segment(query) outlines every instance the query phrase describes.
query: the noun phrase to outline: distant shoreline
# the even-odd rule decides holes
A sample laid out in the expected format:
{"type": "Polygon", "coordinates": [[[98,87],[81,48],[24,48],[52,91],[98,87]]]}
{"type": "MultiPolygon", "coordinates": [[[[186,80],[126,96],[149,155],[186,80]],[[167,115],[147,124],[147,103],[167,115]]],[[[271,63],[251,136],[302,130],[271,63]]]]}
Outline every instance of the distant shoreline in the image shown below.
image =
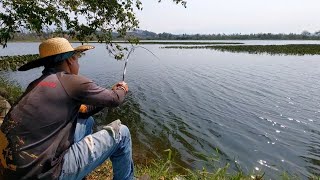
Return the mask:
{"type": "MultiPolygon", "coordinates": [[[[243,44],[245,43],[235,42],[222,42],[218,41],[214,42],[210,41],[212,42],[196,41],[197,40],[190,41],[186,41],[184,40],[180,41],[174,40],[176,41],[168,40],[163,40],[159,41],[149,40],[148,41],[142,40],[144,41],[139,41],[138,45],[139,44],[175,44],[198,45],[202,45],[219,44],[243,44]]],[[[24,41],[18,40],[20,41],[10,41],[7,43],[13,43],[11,42],[17,43],[22,42],[27,43],[42,42],[40,41],[32,40],[28,40],[24,41]]],[[[126,44],[130,44],[130,42],[126,41],[114,41],[111,43],[126,44]]],[[[83,43],[97,43],[104,44],[97,41],[88,41],[86,42],[83,43]]],[[[80,41],[76,41],[70,40],[71,43],[81,43],[80,41]]]]}
{"type": "MultiPolygon", "coordinates": [[[[277,39],[270,40],[270,39],[267,40],[253,39],[233,40],[229,39],[231,40],[140,40],[138,44],[177,44],[184,45],[182,44],[189,45],[201,45],[220,44],[236,44],[234,45],[241,44],[246,44],[242,42],[240,41],[320,41],[320,40],[312,40],[302,39],[304,40],[298,39],[293,39],[289,40],[277,39]],[[229,42],[231,41],[236,41],[234,42],[229,42]]],[[[12,41],[8,41],[8,43],[37,43],[43,42],[40,40],[10,40],[12,41]]],[[[114,41],[111,43],[126,44],[131,44],[127,41],[114,41]]],[[[105,44],[103,41],[103,43],[96,41],[88,41],[83,43],[96,43],[105,44]]],[[[81,43],[83,42],[78,41],[74,40],[70,40],[71,43],[81,43]]]]}
{"type": "Polygon", "coordinates": [[[210,49],[217,50],[223,52],[241,53],[258,54],[282,55],[294,55],[298,56],[309,55],[320,55],[320,44],[288,44],[284,45],[241,45],[227,46],[229,45],[223,46],[165,46],[161,48],[170,49],[210,49]]]}

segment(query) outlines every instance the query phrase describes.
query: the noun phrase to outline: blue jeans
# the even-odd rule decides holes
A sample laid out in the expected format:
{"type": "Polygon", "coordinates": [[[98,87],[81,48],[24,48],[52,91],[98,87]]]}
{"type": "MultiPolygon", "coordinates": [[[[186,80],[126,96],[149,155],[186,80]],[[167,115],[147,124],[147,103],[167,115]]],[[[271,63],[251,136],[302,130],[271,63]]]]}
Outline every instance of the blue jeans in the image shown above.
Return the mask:
{"type": "Polygon", "coordinates": [[[99,131],[93,134],[92,128],[94,124],[94,119],[91,117],[87,119],[78,119],[77,126],[75,132],[75,142],[68,150],[64,157],[63,165],[60,177],[60,180],[80,180],[91,172],[109,158],[111,160],[113,168],[113,175],[115,180],[129,180],[133,179],[133,168],[132,151],[131,138],[129,130],[125,125],[121,125],[119,120],[116,124],[115,121],[104,130],[99,131]]]}

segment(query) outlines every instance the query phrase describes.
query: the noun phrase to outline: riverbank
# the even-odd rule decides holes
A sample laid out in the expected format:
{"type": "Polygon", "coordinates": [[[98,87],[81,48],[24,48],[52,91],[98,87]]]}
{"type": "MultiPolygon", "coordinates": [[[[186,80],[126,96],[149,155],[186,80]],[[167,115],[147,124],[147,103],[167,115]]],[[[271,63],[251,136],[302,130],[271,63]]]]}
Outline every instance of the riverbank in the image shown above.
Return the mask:
{"type": "Polygon", "coordinates": [[[18,98],[22,93],[23,92],[20,86],[15,83],[11,82],[8,81],[0,77],[0,125],[2,124],[4,117],[11,107],[12,104],[17,101],[18,98]]]}
{"type": "MultiPolygon", "coordinates": [[[[263,179],[265,173],[258,171],[251,171],[251,173],[246,173],[239,167],[235,170],[230,167],[230,164],[227,164],[218,166],[214,169],[191,169],[183,167],[174,161],[173,159],[171,150],[166,150],[167,156],[166,158],[149,159],[145,161],[142,161],[140,156],[137,156],[136,152],[139,152],[139,147],[134,146],[133,156],[135,164],[135,177],[141,180],[158,179],[169,179],[182,180],[186,179],[190,180],[209,179],[258,179],[263,179]]],[[[23,92],[20,86],[14,82],[10,82],[0,78],[0,88],[1,96],[5,97],[12,105],[23,92]]],[[[87,177],[88,180],[101,180],[112,179],[112,166],[110,161],[107,161],[97,168],[90,174],[87,177]]],[[[283,172],[279,177],[279,179],[287,180],[292,179],[300,179],[296,176],[291,176],[283,172]]],[[[319,180],[319,177],[312,177],[309,179],[319,180]]]]}
{"type": "MultiPolygon", "coordinates": [[[[173,161],[172,160],[172,154],[171,150],[165,150],[168,152],[168,156],[166,160],[159,159],[155,160],[146,160],[144,164],[139,157],[133,154],[135,165],[135,177],[141,180],[162,179],[200,179],[197,177],[203,177],[206,179],[232,179],[237,178],[246,179],[250,179],[253,177],[259,179],[260,176],[252,176],[246,175],[241,171],[234,173],[230,174],[228,173],[229,167],[228,163],[225,167],[223,167],[211,172],[205,170],[197,171],[193,171],[189,169],[180,166],[173,161]],[[178,168],[181,169],[179,173],[175,170],[178,168]],[[180,173],[182,169],[184,172],[180,173]]],[[[18,100],[18,98],[22,95],[23,91],[21,87],[17,84],[13,82],[10,82],[0,77],[0,97],[3,97],[2,100],[5,99],[11,104],[18,100]]],[[[107,161],[97,168],[86,178],[89,180],[100,180],[112,179],[112,166],[110,161],[107,161]]],[[[137,151],[138,146],[134,146],[134,150],[137,151]]],[[[2,123],[0,121],[0,126],[2,123]]]]}
{"type": "MultiPolygon", "coordinates": [[[[223,167],[218,168],[213,171],[208,171],[204,169],[198,170],[184,169],[184,172],[179,172],[175,171],[174,166],[175,166],[174,162],[168,160],[164,161],[159,159],[158,160],[154,160],[149,164],[135,164],[135,177],[139,180],[163,180],[167,179],[178,180],[216,180],[225,179],[258,180],[263,179],[263,173],[258,173],[261,175],[247,175],[240,171],[236,172],[230,173],[229,164],[223,167]]],[[[97,168],[92,173],[87,176],[86,180],[110,180],[113,178],[112,173],[112,165],[110,161],[107,161],[97,168]]],[[[288,180],[287,175],[284,175],[282,179],[288,180]]]]}

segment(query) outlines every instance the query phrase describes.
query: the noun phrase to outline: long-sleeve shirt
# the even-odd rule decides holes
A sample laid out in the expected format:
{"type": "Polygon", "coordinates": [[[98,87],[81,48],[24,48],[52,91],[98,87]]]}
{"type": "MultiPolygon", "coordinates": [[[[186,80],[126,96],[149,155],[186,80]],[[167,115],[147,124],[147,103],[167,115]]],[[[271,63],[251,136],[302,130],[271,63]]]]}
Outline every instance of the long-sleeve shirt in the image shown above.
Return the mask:
{"type": "Polygon", "coordinates": [[[121,89],[115,90],[108,90],[97,85],[91,80],[79,75],[74,75],[63,72],[54,72],[56,73],[46,74],[31,83],[18,102],[11,109],[7,115],[1,127],[0,136],[0,178],[9,179],[58,179],[62,167],[64,154],[73,143],[75,129],[81,104],[91,105],[100,108],[118,106],[124,99],[125,95],[125,91],[121,89]]]}

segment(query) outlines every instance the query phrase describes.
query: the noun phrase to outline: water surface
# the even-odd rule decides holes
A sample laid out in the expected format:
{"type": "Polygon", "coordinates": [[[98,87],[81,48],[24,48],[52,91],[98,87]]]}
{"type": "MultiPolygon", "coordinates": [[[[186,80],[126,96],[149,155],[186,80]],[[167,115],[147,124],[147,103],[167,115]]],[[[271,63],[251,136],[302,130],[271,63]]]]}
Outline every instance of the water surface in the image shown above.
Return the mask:
{"type": "MultiPolygon", "coordinates": [[[[101,116],[99,122],[104,124],[116,118],[120,118],[131,130],[135,143],[147,150],[148,154],[159,155],[164,155],[164,150],[169,148],[175,151],[175,158],[179,163],[195,168],[207,167],[212,168],[212,159],[218,155],[222,164],[228,162],[233,166],[235,161],[246,171],[266,171],[266,177],[275,178],[284,171],[295,173],[301,177],[306,178],[312,175],[320,175],[320,124],[319,120],[320,110],[320,56],[277,56],[222,52],[206,49],[160,49],[161,45],[143,45],[161,58],[158,60],[144,49],[136,49],[129,60],[126,79],[129,85],[130,92],[124,104],[119,108],[111,110],[107,117],[101,116]]],[[[92,79],[102,86],[109,87],[122,78],[123,61],[116,61],[109,56],[103,44],[95,44],[96,49],[87,52],[85,56],[80,60],[80,73],[92,79]]],[[[24,88],[34,79],[40,76],[42,69],[38,68],[27,72],[0,72],[1,76],[18,81],[24,88]]],[[[39,43],[10,43],[7,48],[0,51],[0,55],[37,53],[39,43]]],[[[231,41],[235,42],[243,42],[247,44],[299,44],[304,43],[319,44],[319,41],[231,41]]],[[[135,148],[135,154],[139,154],[139,148],[135,148]]]]}

